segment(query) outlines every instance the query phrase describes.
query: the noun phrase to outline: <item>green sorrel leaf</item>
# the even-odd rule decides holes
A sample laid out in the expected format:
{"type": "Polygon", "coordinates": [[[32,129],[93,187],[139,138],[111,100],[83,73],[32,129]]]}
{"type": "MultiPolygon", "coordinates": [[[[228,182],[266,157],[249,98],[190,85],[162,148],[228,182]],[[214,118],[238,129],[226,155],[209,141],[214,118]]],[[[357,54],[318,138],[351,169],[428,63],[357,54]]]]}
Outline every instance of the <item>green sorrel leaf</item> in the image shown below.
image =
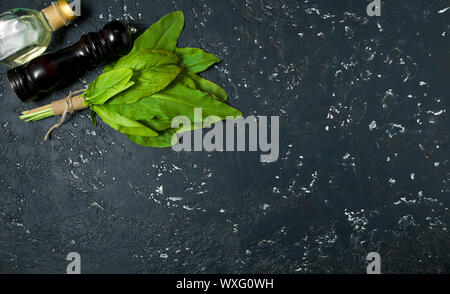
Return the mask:
{"type": "Polygon", "coordinates": [[[104,103],[117,94],[133,86],[134,82],[129,82],[133,75],[133,70],[126,68],[115,70],[99,75],[96,80],[90,84],[89,88],[83,95],[85,98],[87,104],[92,105],[100,105],[104,103]]]}
{"type": "Polygon", "coordinates": [[[103,73],[106,73],[114,69],[115,65],[117,61],[113,61],[115,62],[111,62],[106,65],[105,66],[103,70],[103,73]]]}
{"type": "Polygon", "coordinates": [[[129,68],[135,71],[139,71],[153,68],[165,65],[178,65],[179,59],[176,54],[165,50],[156,50],[140,49],[127,55],[118,60],[114,67],[115,70],[123,68],[129,68]]]}
{"type": "Polygon", "coordinates": [[[139,136],[127,135],[128,138],[137,144],[145,147],[162,148],[167,148],[173,146],[172,142],[172,138],[173,136],[176,132],[177,131],[173,129],[169,129],[160,133],[158,137],[147,137],[139,136]]]}
{"type": "Polygon", "coordinates": [[[150,96],[164,89],[172,83],[182,71],[183,69],[175,65],[167,65],[158,67],[150,69],[144,70],[137,72],[133,75],[132,79],[135,84],[134,86],[127,90],[122,92],[109,101],[110,104],[132,104],[140,101],[142,98],[150,96]]]}
{"type": "Polygon", "coordinates": [[[91,109],[90,115],[93,126],[96,127],[97,125],[97,120],[96,113],[92,110],[91,109]]]}
{"type": "Polygon", "coordinates": [[[177,11],[167,15],[148,29],[140,36],[135,40],[134,45],[132,51],[133,52],[139,49],[151,49],[161,50],[174,51],[178,38],[183,30],[184,24],[184,15],[182,11],[177,11]]]}
{"type": "Polygon", "coordinates": [[[218,85],[195,74],[190,72],[185,73],[189,79],[190,78],[195,84],[197,89],[202,90],[200,91],[206,92],[214,96],[219,100],[225,102],[228,98],[228,96],[224,89],[219,86],[218,85]]]}
{"type": "Polygon", "coordinates": [[[222,60],[214,55],[197,48],[192,48],[186,47],[188,48],[175,48],[175,52],[186,66],[188,70],[194,73],[199,73],[204,71],[214,64],[219,62],[222,60]]]}
{"type": "Polygon", "coordinates": [[[132,119],[122,116],[115,112],[110,111],[103,105],[98,106],[91,106],[91,109],[97,113],[101,117],[103,121],[109,125],[114,129],[125,134],[132,135],[140,136],[153,137],[158,136],[158,134],[149,128],[142,124],[132,119]]]}
{"type": "Polygon", "coordinates": [[[149,97],[145,97],[138,102],[133,104],[115,104],[109,103],[102,106],[112,112],[118,113],[123,116],[134,119],[138,121],[151,119],[157,116],[163,119],[171,120],[178,116],[185,116],[189,118],[192,123],[194,120],[194,108],[202,108],[203,119],[209,116],[217,116],[225,119],[227,116],[240,117],[242,113],[228,105],[219,101],[207,93],[187,87],[181,84],[177,83],[149,97]]]}

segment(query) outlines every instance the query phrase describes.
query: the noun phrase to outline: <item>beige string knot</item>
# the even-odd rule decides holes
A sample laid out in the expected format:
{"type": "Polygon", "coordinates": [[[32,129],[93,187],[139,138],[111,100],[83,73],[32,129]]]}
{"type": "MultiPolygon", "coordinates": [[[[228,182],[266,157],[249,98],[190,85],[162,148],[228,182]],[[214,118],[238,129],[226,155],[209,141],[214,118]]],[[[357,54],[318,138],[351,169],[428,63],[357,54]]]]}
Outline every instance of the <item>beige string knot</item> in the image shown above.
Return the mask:
{"type": "Polygon", "coordinates": [[[86,91],[86,89],[82,89],[84,90],[78,90],[71,93],[64,99],[56,102],[52,103],[52,108],[55,116],[60,114],[59,112],[61,112],[54,109],[59,107],[58,106],[54,106],[60,104],[60,102],[64,102],[64,109],[62,113],[62,116],[59,122],[50,128],[46,134],[44,140],[48,141],[52,132],[59,127],[65,122],[66,117],[68,113],[72,113],[77,110],[79,110],[86,107],[82,105],[84,103],[84,99],[80,98],[82,97],[76,96],[77,97],[81,100],[76,102],[76,107],[74,107],[74,103],[73,100],[74,96],[81,93],[86,91]]]}

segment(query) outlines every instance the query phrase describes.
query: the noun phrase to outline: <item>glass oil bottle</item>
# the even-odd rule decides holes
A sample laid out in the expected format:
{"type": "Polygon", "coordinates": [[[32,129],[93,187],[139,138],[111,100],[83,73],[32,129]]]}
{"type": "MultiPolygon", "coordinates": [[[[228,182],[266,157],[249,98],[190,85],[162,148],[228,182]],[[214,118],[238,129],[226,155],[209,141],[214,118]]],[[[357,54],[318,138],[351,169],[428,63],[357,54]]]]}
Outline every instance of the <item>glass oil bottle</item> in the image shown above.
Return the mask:
{"type": "Polygon", "coordinates": [[[68,25],[78,17],[76,15],[66,0],[59,0],[58,2],[54,2],[48,7],[40,11],[23,8],[14,9],[0,15],[0,63],[10,67],[15,67],[24,64],[45,52],[50,43],[53,32],[64,26],[68,25]]]}

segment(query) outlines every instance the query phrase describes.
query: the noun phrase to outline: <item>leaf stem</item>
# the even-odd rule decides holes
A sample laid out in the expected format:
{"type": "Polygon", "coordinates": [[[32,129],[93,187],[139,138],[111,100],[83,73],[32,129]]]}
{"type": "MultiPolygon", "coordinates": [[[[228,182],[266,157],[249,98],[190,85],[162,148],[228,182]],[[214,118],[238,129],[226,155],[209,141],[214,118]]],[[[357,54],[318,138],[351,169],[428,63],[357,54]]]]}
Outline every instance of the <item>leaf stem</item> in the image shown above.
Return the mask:
{"type": "Polygon", "coordinates": [[[49,106],[36,111],[35,110],[27,111],[22,112],[22,116],[21,114],[20,119],[25,121],[26,122],[36,121],[44,119],[50,117],[54,116],[54,114],[52,108],[49,106]]]}

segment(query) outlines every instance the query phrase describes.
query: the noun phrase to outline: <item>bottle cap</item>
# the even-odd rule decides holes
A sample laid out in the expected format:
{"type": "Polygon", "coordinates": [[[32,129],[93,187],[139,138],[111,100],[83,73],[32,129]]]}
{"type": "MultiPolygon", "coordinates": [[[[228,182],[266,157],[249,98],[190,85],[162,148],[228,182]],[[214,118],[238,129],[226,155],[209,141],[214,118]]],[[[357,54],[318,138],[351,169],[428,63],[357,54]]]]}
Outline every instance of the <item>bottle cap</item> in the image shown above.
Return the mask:
{"type": "Polygon", "coordinates": [[[69,24],[77,18],[77,16],[67,1],[68,0],[59,0],[58,2],[54,2],[48,7],[42,10],[49,23],[53,31],[60,29],[60,28],[69,24]]]}

